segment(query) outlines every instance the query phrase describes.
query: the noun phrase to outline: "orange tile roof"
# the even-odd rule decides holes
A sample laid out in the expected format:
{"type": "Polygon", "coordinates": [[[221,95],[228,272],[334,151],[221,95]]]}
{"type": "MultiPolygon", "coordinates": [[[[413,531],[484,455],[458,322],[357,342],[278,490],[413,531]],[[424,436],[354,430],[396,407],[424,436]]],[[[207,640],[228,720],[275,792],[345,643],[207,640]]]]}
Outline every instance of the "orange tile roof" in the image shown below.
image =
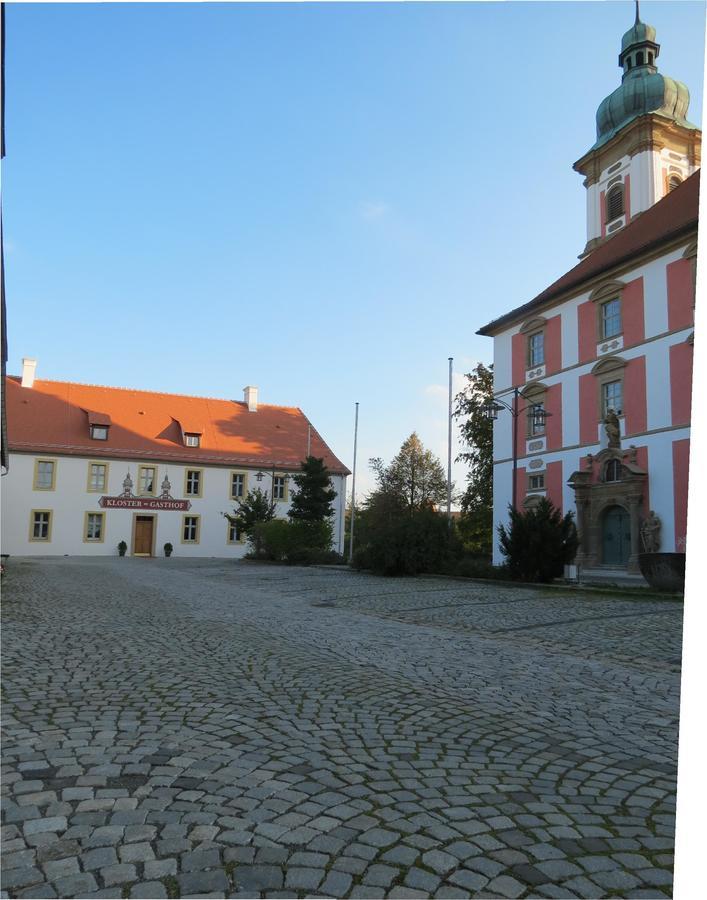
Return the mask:
{"type": "Polygon", "coordinates": [[[22,388],[18,377],[9,376],[6,380],[9,450],[17,452],[153,460],[296,470],[307,453],[309,426],[311,430],[311,454],[322,459],[333,474],[349,474],[349,470],[333,453],[299,408],[259,405],[257,412],[249,412],[245,402],[36,379],[32,388],[22,388]],[[89,435],[89,420],[96,421],[99,416],[111,422],[107,441],[92,440],[89,435]],[[201,432],[200,447],[184,447],[181,430],[201,432]]]}
{"type": "Polygon", "coordinates": [[[698,170],[680,185],[601,245],[532,300],[494,320],[477,331],[481,335],[487,336],[497,334],[518,320],[525,319],[528,314],[566,297],[570,292],[579,293],[583,284],[604,272],[625,263],[630,264],[633,258],[697,228],[699,213],[700,170],[698,170]]]}

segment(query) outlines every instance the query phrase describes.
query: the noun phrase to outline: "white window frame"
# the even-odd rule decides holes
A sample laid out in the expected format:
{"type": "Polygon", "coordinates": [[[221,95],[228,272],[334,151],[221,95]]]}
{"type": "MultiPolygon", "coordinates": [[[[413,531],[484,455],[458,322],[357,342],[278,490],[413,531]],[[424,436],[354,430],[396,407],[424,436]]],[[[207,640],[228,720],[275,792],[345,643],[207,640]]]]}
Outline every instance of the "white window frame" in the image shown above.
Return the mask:
{"type": "Polygon", "coordinates": [[[182,517],[181,536],[181,544],[200,544],[200,515],[187,514],[182,517]],[[187,520],[194,520],[194,538],[189,538],[185,537],[187,525],[187,520]]]}
{"type": "Polygon", "coordinates": [[[84,524],[83,541],[86,543],[103,543],[105,538],[105,530],[106,520],[105,513],[100,511],[86,511],[84,518],[84,524]],[[98,538],[89,534],[89,524],[92,518],[98,518],[100,521],[100,529],[98,538]]]}
{"type": "Polygon", "coordinates": [[[157,466],[147,465],[140,465],[138,468],[138,473],[137,484],[138,496],[155,496],[157,491],[158,470],[157,466]],[[142,473],[147,470],[152,470],[154,474],[152,484],[152,490],[149,491],[142,488],[142,480],[143,482],[142,473]]]}
{"type": "Polygon", "coordinates": [[[195,497],[199,498],[203,496],[203,469],[190,468],[185,469],[184,496],[195,497]],[[197,491],[191,490],[194,484],[194,480],[192,476],[196,475],[197,491]]]}

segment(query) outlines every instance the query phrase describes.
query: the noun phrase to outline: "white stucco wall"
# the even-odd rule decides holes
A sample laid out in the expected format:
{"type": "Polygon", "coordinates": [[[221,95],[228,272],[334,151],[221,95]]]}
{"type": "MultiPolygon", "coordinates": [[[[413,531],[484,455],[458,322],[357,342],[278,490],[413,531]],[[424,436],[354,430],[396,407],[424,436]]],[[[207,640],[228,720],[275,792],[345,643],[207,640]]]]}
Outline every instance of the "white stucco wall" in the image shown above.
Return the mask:
{"type": "MultiPolygon", "coordinates": [[[[255,479],[256,469],[234,466],[169,465],[148,460],[138,462],[115,459],[96,459],[54,456],[50,454],[28,454],[10,453],[9,473],[2,477],[2,552],[14,555],[117,555],[117,544],[124,539],[129,546],[128,555],[132,552],[133,515],[154,515],[156,523],[155,554],[161,557],[165,542],[173,543],[175,556],[239,558],[247,552],[248,544],[227,544],[227,521],[220,513],[232,511],[235,505],[229,496],[231,471],[248,472],[246,490],[260,486],[270,494],[272,476],[266,472],[261,484],[255,479]],[[172,485],[171,494],[176,499],[189,499],[192,505],[188,511],[112,509],[101,510],[98,501],[102,495],[117,496],[122,492],[122,482],[129,470],[137,491],[137,469],[142,464],[156,467],[157,494],[166,473],[172,485]],[[55,490],[37,490],[33,488],[35,462],[36,458],[56,460],[55,490]],[[52,510],[51,541],[30,541],[31,510],[52,510]],[[85,512],[105,512],[104,540],[100,543],[83,542],[85,512]],[[87,490],[90,461],[109,463],[107,490],[96,494],[87,490]],[[186,497],[183,489],[186,468],[202,470],[202,497],[186,497]],[[200,515],[199,543],[182,543],[183,515],[200,515]]],[[[337,475],[331,478],[335,490],[334,549],[343,552],[343,517],[346,477],[337,475]]],[[[285,518],[290,504],[278,501],[277,516],[285,518]]],[[[277,469],[276,474],[284,474],[285,470],[277,469]]],[[[290,496],[294,488],[290,482],[290,496]]]]}

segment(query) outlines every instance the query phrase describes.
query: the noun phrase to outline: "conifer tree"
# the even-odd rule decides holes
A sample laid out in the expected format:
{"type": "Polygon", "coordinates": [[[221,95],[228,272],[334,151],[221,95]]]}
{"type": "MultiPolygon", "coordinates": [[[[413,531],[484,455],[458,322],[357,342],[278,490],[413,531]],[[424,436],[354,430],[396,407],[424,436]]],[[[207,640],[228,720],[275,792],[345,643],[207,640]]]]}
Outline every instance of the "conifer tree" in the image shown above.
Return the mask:
{"type": "Polygon", "coordinates": [[[288,515],[293,520],[312,523],[326,521],[333,515],[334,511],[332,504],[338,493],[331,486],[330,474],[322,458],[308,456],[301,464],[301,472],[293,477],[297,490],[292,499],[288,515]]]}

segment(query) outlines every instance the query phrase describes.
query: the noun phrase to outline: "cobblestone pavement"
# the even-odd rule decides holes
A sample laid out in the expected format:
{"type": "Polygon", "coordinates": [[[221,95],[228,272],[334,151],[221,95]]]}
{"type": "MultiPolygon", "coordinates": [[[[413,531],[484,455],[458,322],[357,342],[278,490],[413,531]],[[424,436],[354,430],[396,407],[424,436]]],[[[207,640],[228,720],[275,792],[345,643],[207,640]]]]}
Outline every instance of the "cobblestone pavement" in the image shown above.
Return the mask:
{"type": "Polygon", "coordinates": [[[12,559],[4,583],[4,897],[509,897],[671,897],[681,636],[680,603],[435,579],[385,579],[338,570],[295,569],[211,560],[12,559]]]}

